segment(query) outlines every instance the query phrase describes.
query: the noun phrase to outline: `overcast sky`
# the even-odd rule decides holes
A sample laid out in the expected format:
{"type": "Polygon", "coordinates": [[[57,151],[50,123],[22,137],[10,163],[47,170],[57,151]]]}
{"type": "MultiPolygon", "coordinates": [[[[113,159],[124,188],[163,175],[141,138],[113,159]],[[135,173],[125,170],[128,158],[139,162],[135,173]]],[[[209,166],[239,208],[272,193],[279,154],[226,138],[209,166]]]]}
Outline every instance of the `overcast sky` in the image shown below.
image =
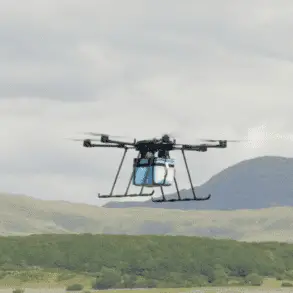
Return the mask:
{"type": "MultiPolygon", "coordinates": [[[[281,134],[283,139],[260,144],[258,148],[245,144],[234,144],[223,150],[212,150],[206,153],[187,153],[195,186],[202,183],[221,170],[245,159],[263,155],[293,156],[293,142],[285,138],[293,133],[292,99],[293,87],[293,2],[289,0],[202,1],[190,0],[133,1],[63,0],[2,0],[0,14],[0,84],[1,138],[0,153],[1,191],[25,194],[44,199],[60,199],[100,204],[96,192],[109,192],[122,154],[122,150],[110,150],[84,149],[79,143],[66,140],[67,137],[82,137],[79,132],[92,131],[143,138],[170,132],[178,135],[178,142],[191,143],[202,137],[231,139],[259,137],[258,127],[265,126],[262,131],[281,134]]],[[[130,152],[117,191],[121,191],[130,175],[133,157],[137,154],[130,152]]],[[[189,188],[181,157],[175,154],[178,159],[178,180],[181,188],[189,188]]]]}

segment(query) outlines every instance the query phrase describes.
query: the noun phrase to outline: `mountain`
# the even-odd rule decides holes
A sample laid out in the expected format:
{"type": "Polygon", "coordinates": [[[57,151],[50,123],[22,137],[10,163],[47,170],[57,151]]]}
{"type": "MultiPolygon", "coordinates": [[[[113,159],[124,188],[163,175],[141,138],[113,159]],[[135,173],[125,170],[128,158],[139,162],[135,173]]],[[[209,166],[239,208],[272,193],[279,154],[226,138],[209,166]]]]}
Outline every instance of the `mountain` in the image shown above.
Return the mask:
{"type": "MultiPolygon", "coordinates": [[[[150,200],[143,202],[118,202],[112,201],[103,206],[109,208],[118,208],[141,207],[192,210],[224,210],[247,209],[255,209],[266,208],[274,206],[293,206],[293,159],[289,158],[273,156],[265,156],[243,161],[227,168],[214,176],[204,184],[195,188],[197,196],[201,197],[211,193],[212,197],[209,201],[197,202],[193,201],[183,202],[161,203],[163,204],[154,203],[150,200]]],[[[192,197],[191,189],[181,191],[182,197],[192,197]]],[[[171,194],[167,197],[173,198],[177,194],[171,194]]]]}
{"type": "Polygon", "coordinates": [[[83,204],[60,201],[46,201],[26,196],[5,194],[0,194],[0,235],[21,235],[51,233],[129,234],[134,235],[145,234],[203,236],[221,238],[228,238],[243,241],[274,241],[293,242],[292,226],[293,220],[293,207],[284,207],[255,210],[225,211],[204,211],[143,208],[113,209],[94,206],[83,204]]]}

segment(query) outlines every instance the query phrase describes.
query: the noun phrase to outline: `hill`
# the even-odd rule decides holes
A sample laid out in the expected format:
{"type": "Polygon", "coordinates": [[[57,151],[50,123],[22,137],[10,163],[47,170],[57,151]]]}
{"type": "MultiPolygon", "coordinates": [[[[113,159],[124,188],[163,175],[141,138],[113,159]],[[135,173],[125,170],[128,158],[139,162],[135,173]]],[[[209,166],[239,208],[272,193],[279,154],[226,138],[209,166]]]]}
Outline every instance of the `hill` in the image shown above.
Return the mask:
{"type": "Polygon", "coordinates": [[[142,234],[182,235],[215,237],[249,241],[280,241],[293,242],[292,226],[293,220],[293,208],[289,207],[272,208],[257,210],[225,211],[189,211],[145,208],[113,209],[60,201],[46,201],[24,196],[0,194],[0,235],[21,235],[51,233],[94,233],[117,234],[131,234],[135,235],[142,234]]]}
{"type": "MultiPolygon", "coordinates": [[[[248,209],[257,209],[268,208],[274,206],[293,206],[293,186],[292,182],[293,174],[293,158],[288,158],[272,156],[265,156],[243,161],[227,168],[214,176],[204,184],[195,188],[196,192],[199,197],[203,197],[210,193],[212,194],[211,200],[203,202],[181,202],[157,204],[149,200],[145,202],[109,202],[103,207],[112,208],[146,207],[151,208],[179,209],[188,210],[225,210],[248,209]]],[[[192,197],[191,189],[182,191],[182,197],[192,197]]],[[[171,194],[167,197],[176,197],[176,194],[171,194]]]]}
{"type": "Polygon", "coordinates": [[[263,277],[283,279],[293,279],[293,245],[276,243],[266,243],[260,244],[242,243],[230,240],[214,240],[206,238],[175,236],[137,236],[97,235],[86,234],[82,235],[35,235],[24,237],[0,237],[0,278],[4,278],[10,271],[24,271],[23,278],[26,270],[38,270],[42,269],[49,270],[58,269],[91,276],[96,289],[135,287],[141,288],[148,287],[185,287],[215,285],[229,285],[234,284],[261,285],[263,277]]]}

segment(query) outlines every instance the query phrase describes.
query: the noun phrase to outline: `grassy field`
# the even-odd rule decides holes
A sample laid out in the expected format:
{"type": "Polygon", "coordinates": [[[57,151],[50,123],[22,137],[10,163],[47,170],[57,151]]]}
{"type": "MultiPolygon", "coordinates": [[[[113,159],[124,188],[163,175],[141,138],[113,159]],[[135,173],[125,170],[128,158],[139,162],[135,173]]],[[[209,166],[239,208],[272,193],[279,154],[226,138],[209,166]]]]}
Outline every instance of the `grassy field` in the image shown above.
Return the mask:
{"type": "MultiPolygon", "coordinates": [[[[292,293],[292,289],[288,288],[277,289],[257,288],[191,288],[187,288],[189,289],[183,288],[179,288],[175,289],[144,289],[122,290],[104,290],[108,293],[114,293],[118,292],[129,293],[177,293],[191,293],[275,293],[288,292],[292,293]]],[[[40,288],[38,289],[25,289],[25,293],[63,293],[67,291],[64,289],[50,289],[40,288]]],[[[8,289],[0,289],[0,293],[12,293],[13,287],[8,289]]],[[[93,292],[102,292],[100,291],[90,291],[93,292]]]]}
{"type": "Polygon", "coordinates": [[[83,284],[87,288],[91,288],[92,281],[95,279],[86,275],[73,273],[66,271],[50,270],[34,269],[36,270],[23,271],[19,271],[1,272],[0,289],[12,287],[25,288],[50,288],[54,289],[59,288],[65,288],[71,284],[83,284]]]}
{"type": "Polygon", "coordinates": [[[0,194],[0,235],[20,235],[50,233],[98,233],[121,234],[154,234],[177,235],[191,235],[234,239],[244,241],[288,241],[293,242],[292,226],[293,218],[293,208],[274,208],[258,210],[224,211],[190,211],[155,209],[141,209],[137,208],[125,209],[113,209],[101,208],[84,204],[78,204],[63,202],[37,200],[30,197],[0,194]]]}
{"type": "MultiPolygon", "coordinates": [[[[36,269],[28,272],[20,271],[10,272],[4,275],[0,281],[0,293],[7,293],[12,292],[13,288],[24,288],[26,293],[57,293],[65,292],[65,289],[68,285],[77,283],[85,285],[83,292],[87,291],[96,292],[90,288],[93,278],[82,274],[74,274],[66,271],[58,272],[57,270],[47,271],[36,269]]],[[[214,293],[219,292],[224,293],[253,292],[257,293],[264,292],[293,292],[293,288],[281,288],[281,282],[274,279],[265,279],[263,285],[260,287],[250,287],[238,288],[234,287],[224,288],[223,287],[217,288],[188,288],[160,289],[162,288],[154,289],[133,289],[105,290],[109,293],[122,291],[125,293],[133,293],[137,292],[142,293],[178,293],[182,292],[199,293],[201,292],[206,293],[214,293]]]]}

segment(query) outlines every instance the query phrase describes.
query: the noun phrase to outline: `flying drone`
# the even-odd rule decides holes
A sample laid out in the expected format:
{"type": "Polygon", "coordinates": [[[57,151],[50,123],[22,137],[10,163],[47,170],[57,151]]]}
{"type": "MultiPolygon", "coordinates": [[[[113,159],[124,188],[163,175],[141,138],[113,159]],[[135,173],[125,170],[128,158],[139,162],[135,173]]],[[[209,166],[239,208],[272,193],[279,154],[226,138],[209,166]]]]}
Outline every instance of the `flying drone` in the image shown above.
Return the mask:
{"type": "MultiPolygon", "coordinates": [[[[131,142],[115,140],[110,139],[110,135],[90,132],[89,131],[88,135],[100,137],[100,144],[92,143],[98,139],[83,139],[83,147],[90,148],[102,147],[109,148],[116,148],[125,149],[115,177],[110,193],[106,195],[97,194],[99,198],[113,198],[136,197],[151,197],[155,193],[154,188],[159,187],[162,195],[162,199],[156,199],[152,198],[153,202],[195,201],[205,201],[211,199],[211,194],[205,197],[197,197],[193,185],[185,153],[185,151],[190,151],[205,152],[211,148],[226,148],[228,140],[200,139],[206,143],[196,144],[177,144],[175,139],[171,140],[171,138],[168,134],[164,134],[161,138],[156,138],[138,141],[135,139],[131,142]],[[184,161],[193,196],[192,198],[182,198],[178,186],[175,174],[175,160],[170,157],[170,152],[177,150],[181,151],[184,161]],[[133,159],[133,167],[131,176],[124,194],[118,195],[113,195],[114,189],[122,167],[126,154],[129,149],[135,149],[138,153],[137,157],[133,159]],[[178,197],[175,199],[166,199],[163,187],[172,186],[174,181],[178,197]],[[131,183],[135,186],[141,187],[140,193],[128,194],[131,183]],[[144,187],[153,187],[152,193],[143,193],[144,187]]],[[[228,142],[237,142],[237,140],[231,140],[228,142]]]]}

